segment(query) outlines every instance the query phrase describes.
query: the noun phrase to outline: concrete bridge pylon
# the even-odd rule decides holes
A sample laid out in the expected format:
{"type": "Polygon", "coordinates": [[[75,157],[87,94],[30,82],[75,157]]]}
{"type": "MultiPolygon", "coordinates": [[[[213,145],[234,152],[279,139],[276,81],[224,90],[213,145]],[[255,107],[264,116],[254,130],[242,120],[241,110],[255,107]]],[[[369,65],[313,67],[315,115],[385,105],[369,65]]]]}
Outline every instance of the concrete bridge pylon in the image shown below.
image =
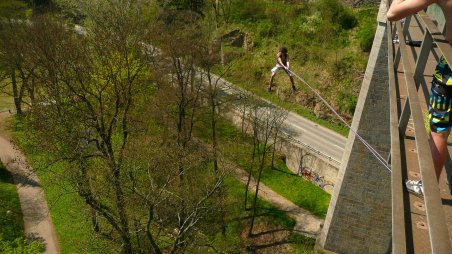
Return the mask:
{"type": "MultiPolygon", "coordinates": [[[[350,131],[347,142],[323,229],[318,237],[316,247],[317,253],[391,253],[391,174],[367,149],[350,131]]],[[[378,23],[374,41],[353,119],[352,128],[381,154],[384,158],[388,158],[390,151],[390,134],[389,123],[390,116],[388,88],[388,72],[387,57],[388,51],[386,27],[386,12],[387,8],[383,0],[377,19],[378,23]]]]}

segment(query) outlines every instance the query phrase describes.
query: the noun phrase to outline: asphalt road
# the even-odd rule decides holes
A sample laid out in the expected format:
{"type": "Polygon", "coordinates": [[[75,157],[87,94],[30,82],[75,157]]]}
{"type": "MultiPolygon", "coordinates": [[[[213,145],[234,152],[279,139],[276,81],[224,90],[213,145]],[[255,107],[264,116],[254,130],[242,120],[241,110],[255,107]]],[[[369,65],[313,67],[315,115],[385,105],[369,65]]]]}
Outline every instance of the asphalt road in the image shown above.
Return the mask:
{"type": "MultiPolygon", "coordinates": [[[[290,111],[281,129],[285,134],[304,146],[307,147],[315,152],[333,160],[340,164],[347,138],[331,130],[317,124],[290,111]]],[[[249,92],[245,91],[222,79],[221,79],[218,86],[221,90],[220,94],[223,98],[234,96],[234,98],[252,96],[249,92]]],[[[265,99],[259,99],[262,103],[263,106],[278,107],[265,99]]],[[[240,99],[235,99],[234,104],[238,107],[240,107],[240,99]]],[[[218,77],[216,75],[214,79],[215,81],[218,77]]]]}

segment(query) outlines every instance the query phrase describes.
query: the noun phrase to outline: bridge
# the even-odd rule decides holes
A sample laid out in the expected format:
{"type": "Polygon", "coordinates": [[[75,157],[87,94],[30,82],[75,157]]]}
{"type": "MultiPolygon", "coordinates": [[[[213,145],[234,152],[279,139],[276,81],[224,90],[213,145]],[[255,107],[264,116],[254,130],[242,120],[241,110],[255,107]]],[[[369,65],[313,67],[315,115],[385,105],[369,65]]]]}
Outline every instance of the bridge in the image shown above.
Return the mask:
{"type": "Polygon", "coordinates": [[[330,205],[323,229],[317,240],[316,251],[322,253],[452,253],[451,241],[452,231],[452,197],[448,179],[452,176],[452,164],[449,156],[446,162],[446,168],[437,184],[429,143],[430,137],[425,119],[428,113],[429,87],[434,69],[441,55],[452,64],[452,48],[445,39],[445,21],[439,6],[432,6],[406,19],[405,23],[387,21],[386,14],[389,5],[388,0],[382,0],[377,20],[377,30],[353,120],[352,128],[378,150],[389,161],[390,171],[375,159],[353,133],[349,135],[337,177],[330,205]],[[404,186],[405,179],[423,180],[425,197],[421,198],[407,192],[404,186]],[[400,43],[392,42],[397,33],[400,43]]]}

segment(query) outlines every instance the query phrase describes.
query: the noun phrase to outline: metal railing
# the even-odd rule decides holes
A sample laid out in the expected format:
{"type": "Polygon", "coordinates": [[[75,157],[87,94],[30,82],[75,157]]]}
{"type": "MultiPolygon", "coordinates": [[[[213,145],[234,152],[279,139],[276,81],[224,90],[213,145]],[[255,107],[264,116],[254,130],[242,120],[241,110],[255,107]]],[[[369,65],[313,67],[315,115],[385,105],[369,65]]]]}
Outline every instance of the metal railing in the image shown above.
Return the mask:
{"type": "Polygon", "coordinates": [[[442,34],[431,19],[423,10],[411,17],[407,18],[403,27],[400,21],[387,23],[389,87],[390,101],[391,155],[392,179],[392,206],[393,211],[392,218],[392,253],[405,253],[414,247],[409,245],[413,242],[406,239],[412,237],[411,227],[406,217],[410,214],[405,210],[409,209],[403,188],[403,171],[405,166],[401,159],[405,152],[403,141],[410,117],[414,125],[414,131],[418,162],[424,188],[424,200],[426,211],[427,223],[431,253],[452,253],[448,230],[437,181],[427,133],[424,122],[424,117],[418,92],[419,87],[423,88],[426,101],[428,103],[428,91],[424,76],[424,72],[428,59],[434,48],[445,57],[448,62],[452,64],[452,48],[447,42],[442,34]],[[405,40],[409,35],[409,26],[412,19],[416,19],[424,35],[419,53],[413,54],[417,64],[413,68],[409,60],[414,58],[409,55],[405,40]],[[405,81],[407,98],[403,106],[398,104],[398,97],[401,93],[399,84],[405,81]],[[399,79],[397,73],[400,63],[405,77],[399,79]],[[398,30],[399,44],[395,45],[392,40],[395,35],[398,30]]]}

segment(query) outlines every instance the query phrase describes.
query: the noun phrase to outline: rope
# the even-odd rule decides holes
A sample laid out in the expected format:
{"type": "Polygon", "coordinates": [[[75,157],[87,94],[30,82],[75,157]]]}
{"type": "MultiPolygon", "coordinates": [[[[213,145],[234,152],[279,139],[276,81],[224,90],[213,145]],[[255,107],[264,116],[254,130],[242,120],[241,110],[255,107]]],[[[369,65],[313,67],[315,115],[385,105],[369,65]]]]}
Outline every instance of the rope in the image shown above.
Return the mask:
{"type": "Polygon", "coordinates": [[[315,93],[323,102],[339,119],[356,137],[360,140],[376,159],[390,172],[392,172],[388,163],[384,158],[384,157],[380,155],[376,149],[374,148],[363,138],[354,130],[351,127],[327,101],[321,96],[319,92],[308,84],[305,80],[289,69],[287,69],[288,72],[293,75],[297,78],[315,93]]]}

